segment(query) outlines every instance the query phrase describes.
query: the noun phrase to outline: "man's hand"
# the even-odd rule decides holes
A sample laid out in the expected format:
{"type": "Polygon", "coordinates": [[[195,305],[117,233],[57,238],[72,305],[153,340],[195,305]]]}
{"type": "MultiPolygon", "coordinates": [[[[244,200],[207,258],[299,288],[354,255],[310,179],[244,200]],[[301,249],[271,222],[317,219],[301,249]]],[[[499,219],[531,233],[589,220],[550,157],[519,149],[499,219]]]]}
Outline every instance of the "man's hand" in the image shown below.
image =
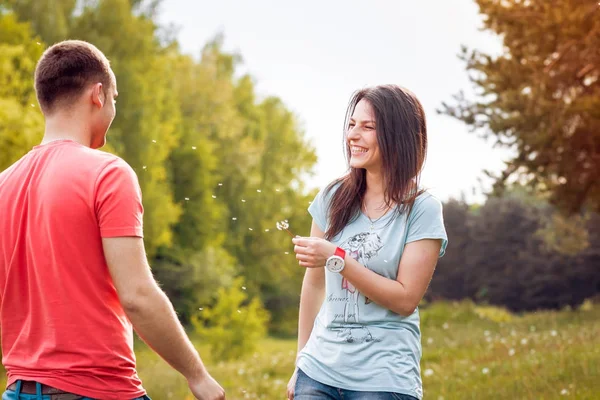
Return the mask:
{"type": "Polygon", "coordinates": [[[224,390],[210,374],[205,373],[202,377],[196,380],[188,382],[190,389],[194,395],[197,400],[224,400],[226,399],[224,390]]]}
{"type": "Polygon", "coordinates": [[[330,257],[334,254],[337,247],[325,239],[317,237],[297,237],[292,239],[295,246],[294,249],[299,265],[308,268],[317,268],[324,267],[327,260],[330,257]]]}

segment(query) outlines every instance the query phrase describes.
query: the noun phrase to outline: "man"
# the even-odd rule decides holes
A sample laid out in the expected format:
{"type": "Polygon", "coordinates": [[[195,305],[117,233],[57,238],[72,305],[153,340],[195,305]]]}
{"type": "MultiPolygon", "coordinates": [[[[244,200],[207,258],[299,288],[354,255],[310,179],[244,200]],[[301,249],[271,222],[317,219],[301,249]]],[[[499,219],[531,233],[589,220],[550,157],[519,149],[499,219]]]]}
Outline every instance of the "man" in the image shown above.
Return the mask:
{"type": "Polygon", "coordinates": [[[65,41],[50,47],[40,59],[35,72],[35,89],[46,123],[43,141],[17,162],[0,174],[0,316],[3,362],[8,374],[8,387],[3,399],[31,398],[20,394],[49,394],[43,399],[148,399],[136,372],[133,348],[133,328],[154,350],[185,377],[193,394],[200,400],[225,399],[224,391],[206,370],[198,354],[184,332],[168,299],[154,280],[147,262],[142,236],[143,212],[140,189],[135,173],[128,164],[116,156],[96,150],[105,144],[106,133],[114,118],[117,93],[116,79],[105,56],[93,45],[80,41],[65,41]]]}

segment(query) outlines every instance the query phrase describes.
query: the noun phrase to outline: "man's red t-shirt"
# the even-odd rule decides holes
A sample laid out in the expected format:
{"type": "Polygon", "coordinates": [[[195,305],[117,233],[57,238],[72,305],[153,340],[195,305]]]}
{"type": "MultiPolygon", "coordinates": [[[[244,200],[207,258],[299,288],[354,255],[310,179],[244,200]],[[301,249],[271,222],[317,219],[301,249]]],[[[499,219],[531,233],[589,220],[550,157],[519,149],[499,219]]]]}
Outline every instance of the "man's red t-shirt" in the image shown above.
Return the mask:
{"type": "Polygon", "coordinates": [[[89,148],[69,140],[61,140],[34,147],[27,155],[0,174],[0,328],[3,362],[8,374],[8,385],[19,379],[32,380],[87,397],[103,399],[132,399],[146,394],[135,370],[132,326],[121,306],[104,257],[102,238],[126,236],[142,237],[143,210],[139,185],[136,174],[126,162],[116,156],[89,148]]]}

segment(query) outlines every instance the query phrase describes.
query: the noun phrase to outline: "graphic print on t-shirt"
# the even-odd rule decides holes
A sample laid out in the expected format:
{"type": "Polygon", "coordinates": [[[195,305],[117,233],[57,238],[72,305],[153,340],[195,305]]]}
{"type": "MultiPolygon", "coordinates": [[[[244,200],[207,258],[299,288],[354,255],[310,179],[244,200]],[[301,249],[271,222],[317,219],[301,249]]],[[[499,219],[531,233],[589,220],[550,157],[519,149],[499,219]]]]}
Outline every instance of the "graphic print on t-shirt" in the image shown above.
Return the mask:
{"type": "MultiPolygon", "coordinates": [[[[344,278],[342,278],[341,295],[339,299],[344,305],[343,313],[336,313],[333,323],[340,324],[334,329],[338,331],[338,336],[350,343],[357,342],[363,342],[380,341],[381,339],[374,338],[364,323],[361,324],[359,300],[361,294],[354,285],[344,278]]],[[[378,255],[383,246],[383,242],[377,233],[373,232],[362,232],[349,238],[340,245],[351,257],[367,268],[369,261],[378,255]]],[[[371,303],[370,299],[364,296],[364,305],[371,303]]]]}

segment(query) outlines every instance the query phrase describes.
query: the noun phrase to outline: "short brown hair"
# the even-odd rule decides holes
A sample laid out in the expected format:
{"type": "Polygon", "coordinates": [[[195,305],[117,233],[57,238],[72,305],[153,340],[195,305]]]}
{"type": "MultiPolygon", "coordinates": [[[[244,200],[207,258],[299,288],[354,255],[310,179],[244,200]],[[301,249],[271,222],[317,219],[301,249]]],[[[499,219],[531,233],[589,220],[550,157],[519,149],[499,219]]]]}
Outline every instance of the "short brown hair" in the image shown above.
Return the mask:
{"type": "Polygon", "coordinates": [[[113,77],[109,61],[103,53],[92,44],[77,40],[69,40],[55,44],[47,49],[38,62],[35,73],[35,88],[40,107],[45,114],[52,113],[58,105],[63,106],[70,106],[87,86],[99,82],[103,84],[105,93],[113,81],[113,77]]]}

